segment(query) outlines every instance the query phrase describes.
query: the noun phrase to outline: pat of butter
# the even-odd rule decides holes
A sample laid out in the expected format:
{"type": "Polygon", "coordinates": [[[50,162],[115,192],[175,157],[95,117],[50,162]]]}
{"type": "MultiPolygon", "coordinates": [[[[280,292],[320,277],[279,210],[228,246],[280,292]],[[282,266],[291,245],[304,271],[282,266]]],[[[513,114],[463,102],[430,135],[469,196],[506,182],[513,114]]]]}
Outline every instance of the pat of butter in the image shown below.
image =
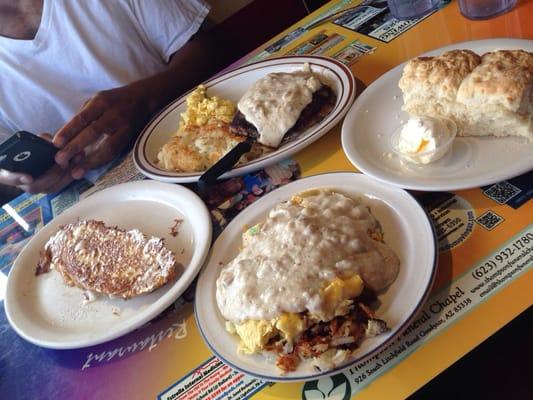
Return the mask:
{"type": "Polygon", "coordinates": [[[397,151],[404,156],[410,161],[422,164],[427,164],[442,158],[449,148],[455,134],[454,127],[449,122],[429,117],[411,117],[401,130],[398,141],[397,147],[397,151]]]}

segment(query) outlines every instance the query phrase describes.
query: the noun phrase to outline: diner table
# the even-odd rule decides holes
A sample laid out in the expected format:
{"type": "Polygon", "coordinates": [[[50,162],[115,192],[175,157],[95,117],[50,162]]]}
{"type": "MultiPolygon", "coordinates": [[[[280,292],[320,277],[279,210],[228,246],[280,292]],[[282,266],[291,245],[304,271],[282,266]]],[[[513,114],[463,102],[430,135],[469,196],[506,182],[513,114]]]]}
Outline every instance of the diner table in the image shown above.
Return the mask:
{"type": "MultiPolygon", "coordinates": [[[[529,307],[533,298],[533,201],[533,171],[486,186],[463,190],[438,192],[410,191],[430,216],[436,232],[439,251],[437,273],[429,298],[411,324],[387,347],[368,360],[361,360],[335,375],[308,382],[275,383],[263,381],[233,369],[216,357],[202,340],[194,316],[194,284],[160,316],[132,332],[114,340],[86,348],[67,350],[46,349],[30,344],[16,334],[7,321],[3,305],[0,309],[0,398],[5,399],[279,399],[397,399],[406,398],[467,354],[529,307]]],[[[358,95],[386,72],[413,57],[444,46],[475,40],[497,38],[533,39],[533,2],[520,0],[512,11],[488,20],[474,21],[462,17],[456,1],[442,1],[438,10],[418,20],[399,21],[386,17],[373,26],[355,26],[346,11],[362,5],[386,8],[386,1],[337,0],[329,2],[232,65],[228,70],[250,63],[290,54],[312,54],[332,57],[348,65],[357,80],[358,95]]],[[[64,210],[104,188],[129,181],[146,179],[136,170],[130,154],[118,161],[95,182],[81,181],[54,195],[21,195],[3,207],[0,216],[0,301],[4,298],[6,279],[13,261],[32,235],[64,210]]],[[[276,167],[284,179],[273,179],[273,173],[260,175],[256,171],[240,178],[245,197],[253,192],[252,200],[261,196],[246,183],[270,180],[269,190],[301,177],[337,171],[358,172],[346,156],[341,145],[342,121],[321,138],[276,167]]],[[[220,204],[202,194],[212,213],[216,236],[232,216],[220,217],[220,204]]],[[[195,183],[186,185],[197,192],[195,183]]]]}

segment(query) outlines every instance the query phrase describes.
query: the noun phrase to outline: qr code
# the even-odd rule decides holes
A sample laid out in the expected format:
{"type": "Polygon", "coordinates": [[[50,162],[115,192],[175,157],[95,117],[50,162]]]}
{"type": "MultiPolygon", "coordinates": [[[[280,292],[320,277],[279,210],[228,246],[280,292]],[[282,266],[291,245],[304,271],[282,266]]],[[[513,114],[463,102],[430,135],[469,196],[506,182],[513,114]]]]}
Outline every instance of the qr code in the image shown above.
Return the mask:
{"type": "Polygon", "coordinates": [[[504,218],[500,216],[492,211],[489,210],[476,219],[476,222],[483,227],[488,230],[491,230],[504,221],[504,218]]]}
{"type": "Polygon", "coordinates": [[[506,203],[515,196],[521,192],[521,190],[507,181],[505,181],[495,184],[484,190],[484,194],[488,197],[500,204],[504,204],[506,203]]]}

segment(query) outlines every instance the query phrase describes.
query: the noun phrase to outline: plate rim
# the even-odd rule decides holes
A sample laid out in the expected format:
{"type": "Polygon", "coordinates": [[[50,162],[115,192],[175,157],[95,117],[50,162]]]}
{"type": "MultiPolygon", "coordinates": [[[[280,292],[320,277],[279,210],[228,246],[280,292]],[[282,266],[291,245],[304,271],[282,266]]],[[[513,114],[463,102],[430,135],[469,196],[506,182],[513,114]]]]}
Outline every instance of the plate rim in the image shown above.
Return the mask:
{"type": "MultiPolygon", "coordinates": [[[[284,56],[274,57],[243,65],[215,75],[201,84],[209,88],[228,78],[233,78],[239,74],[264,68],[280,66],[292,66],[300,64],[315,62],[319,67],[326,67],[338,77],[337,81],[346,92],[346,96],[339,96],[339,101],[334,108],[325,118],[326,122],[322,126],[322,121],[315,125],[308,134],[294,141],[284,148],[279,148],[263,157],[252,161],[231,170],[220,177],[228,178],[245,174],[263,168],[287,158],[306,147],[330,131],[349,111],[355,99],[358,88],[355,77],[349,67],[334,58],[316,55],[288,55],[284,56]],[[345,79],[348,85],[343,84],[345,79]]],[[[186,98],[197,86],[172,101],[154,116],[144,127],[135,142],[133,149],[133,161],[139,172],[152,179],[172,183],[179,183],[196,182],[203,172],[194,172],[180,173],[162,170],[149,161],[145,154],[146,148],[146,143],[154,129],[153,125],[157,124],[175,109],[183,104],[186,98]]]]}
{"type": "MultiPolygon", "coordinates": [[[[202,325],[200,321],[199,310],[196,299],[201,298],[200,290],[201,282],[205,279],[206,271],[211,263],[211,259],[215,245],[224,232],[221,233],[211,248],[209,257],[206,261],[200,273],[195,291],[194,314],[196,324],[202,338],[214,355],[231,367],[241,372],[262,380],[277,382],[303,382],[333,375],[357,363],[370,358],[395,340],[414,319],[427,301],[431,292],[437,274],[439,255],[436,233],[429,214],[410,192],[396,187],[388,187],[382,182],[377,181],[367,175],[351,171],[339,171],[337,172],[328,172],[304,177],[274,190],[258,200],[249,207],[260,202],[266,203],[269,197],[274,197],[276,191],[303,181],[317,179],[321,177],[330,177],[342,176],[364,180],[371,184],[386,190],[390,190],[398,192],[418,210],[424,215],[422,222],[431,234],[432,251],[433,255],[430,275],[423,294],[409,316],[395,331],[390,337],[374,349],[363,356],[354,359],[347,363],[329,370],[310,374],[304,374],[299,376],[265,375],[246,369],[227,359],[208,341],[202,325]]],[[[236,223],[234,218],[228,225],[227,229],[231,223],[236,223]]],[[[325,182],[324,186],[329,186],[325,182]]],[[[386,199],[380,198],[384,202],[386,199]]]]}
{"type": "MultiPolygon", "coordinates": [[[[346,122],[351,118],[351,114],[357,115],[361,114],[366,97],[375,96],[375,93],[369,94],[368,88],[380,81],[386,81],[389,76],[394,75],[405,66],[408,60],[385,72],[365,88],[352,105],[343,122],[341,130],[341,146],[345,155],[352,165],[363,173],[383,183],[393,185],[401,189],[428,191],[452,191],[472,189],[494,184],[524,174],[533,168],[533,158],[530,165],[525,164],[513,172],[500,173],[499,171],[486,172],[483,179],[478,178],[460,182],[446,182],[429,185],[419,181],[416,176],[408,177],[403,177],[399,179],[371,166],[356,153],[347,150],[355,145],[350,144],[350,134],[346,122]]],[[[490,46],[493,42],[495,49],[499,47],[497,43],[506,42],[511,47],[519,47],[520,43],[526,44],[533,47],[533,41],[521,38],[498,37],[492,38],[458,42],[427,51],[417,56],[427,56],[436,55],[448,50],[457,49],[467,45],[469,49],[475,46],[490,46]]],[[[464,137],[470,139],[476,137],[464,137]]]]}
{"type": "MultiPolygon", "coordinates": [[[[70,207],[43,226],[24,246],[11,266],[7,279],[4,306],[7,319],[10,325],[20,337],[33,344],[45,348],[59,350],[81,349],[105,343],[123,336],[142,326],[157,316],[168,307],[187,290],[200,271],[207,258],[210,249],[212,234],[212,225],[209,212],[202,200],[191,190],[183,186],[148,180],[142,180],[123,183],[106,188],[93,194],[70,207]],[[192,229],[191,233],[194,239],[194,247],[191,253],[191,259],[186,270],[161,297],[155,301],[160,303],[152,309],[148,306],[145,310],[140,311],[141,317],[137,316],[118,322],[115,326],[124,326],[109,333],[95,336],[91,339],[62,341],[58,340],[43,340],[22,328],[17,323],[19,317],[15,316],[12,303],[20,303],[13,280],[17,270],[23,268],[22,264],[18,258],[29,251],[30,243],[46,233],[41,233],[51,222],[56,221],[54,225],[62,224],[61,215],[66,221],[76,218],[78,209],[98,201],[99,197],[108,196],[111,191],[119,192],[125,189],[132,190],[145,190],[151,187],[174,191],[178,197],[183,197],[194,204],[195,210],[194,224],[191,223],[192,229]]],[[[27,273],[31,273],[32,269],[28,269],[27,273]]],[[[120,201],[129,201],[122,198],[120,201]]],[[[18,277],[19,281],[24,274],[18,277]]]]}

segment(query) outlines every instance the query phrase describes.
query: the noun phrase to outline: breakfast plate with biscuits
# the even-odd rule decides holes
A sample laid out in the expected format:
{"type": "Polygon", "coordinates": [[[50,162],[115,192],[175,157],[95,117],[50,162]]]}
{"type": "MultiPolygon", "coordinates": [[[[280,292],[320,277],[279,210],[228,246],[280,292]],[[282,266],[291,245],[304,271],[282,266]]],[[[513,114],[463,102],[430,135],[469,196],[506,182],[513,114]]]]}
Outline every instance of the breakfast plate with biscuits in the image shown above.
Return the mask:
{"type": "Polygon", "coordinates": [[[430,52],[410,60],[386,73],[370,85],[355,102],[344,120],[342,131],[342,147],[349,160],[360,171],[382,182],[408,189],[432,191],[459,190],[487,185],[515,177],[533,169],[533,96],[533,41],[517,39],[488,39],[454,44],[430,52]]]}
{"type": "Polygon", "coordinates": [[[135,165],[147,177],[166,182],[181,183],[198,181],[203,174],[225,155],[238,146],[249,145],[245,152],[233,168],[224,174],[223,178],[241,175],[283,160],[312,143],[327,132],[342,119],[353,102],[356,92],[355,80],[349,68],[334,59],[317,56],[285,56],[246,65],[214,77],[171,103],[164,109],[144,128],[135,144],[133,153],[135,165]]]}
{"type": "Polygon", "coordinates": [[[211,239],[211,223],[208,211],[198,196],[184,187],[153,181],[139,181],[117,185],[93,194],[62,213],[37,232],[23,249],[15,261],[8,276],[5,300],[6,315],[14,330],[25,339],[39,346],[56,349],[69,349],[87,347],[108,341],[130,332],[148,322],[169,307],[188,287],[199,271],[207,255],[211,239]]]}
{"type": "Polygon", "coordinates": [[[274,190],[248,207],[232,220],[213,245],[209,258],[200,274],[196,288],[195,317],[203,339],[218,357],[233,368],[267,381],[303,381],[330,375],[384,349],[409,323],[423,304],[429,293],[436,273],[437,253],[433,228],[425,211],[408,192],[379,182],[363,174],[341,172],[317,175],[301,179],[274,190]]]}

